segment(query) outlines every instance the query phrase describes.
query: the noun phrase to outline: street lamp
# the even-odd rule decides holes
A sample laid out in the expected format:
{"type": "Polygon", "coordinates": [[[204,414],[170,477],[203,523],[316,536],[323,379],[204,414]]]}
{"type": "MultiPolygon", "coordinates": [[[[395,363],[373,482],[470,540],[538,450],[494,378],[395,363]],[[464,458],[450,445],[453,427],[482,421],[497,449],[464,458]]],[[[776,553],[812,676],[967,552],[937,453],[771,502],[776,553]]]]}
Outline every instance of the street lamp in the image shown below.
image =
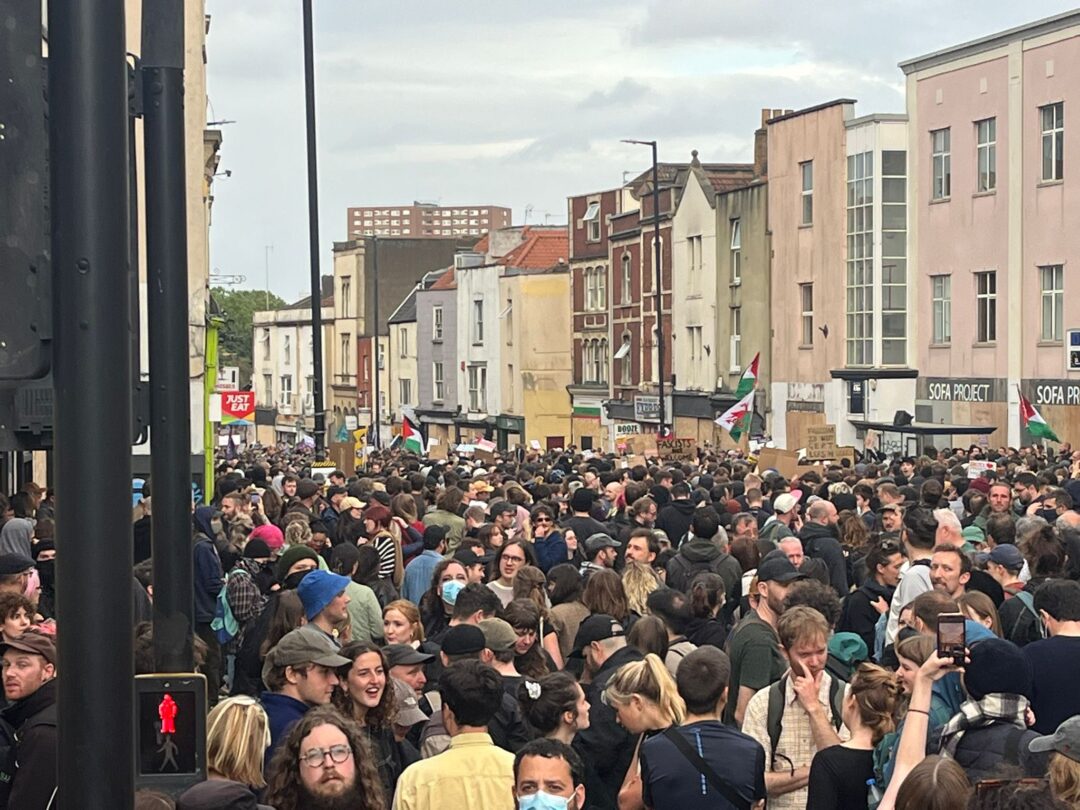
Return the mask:
{"type": "Polygon", "coordinates": [[[657,140],[622,139],[622,143],[651,146],[652,164],[652,180],[654,243],[655,295],[657,355],[657,369],[659,404],[659,436],[667,435],[666,426],[664,372],[665,346],[662,324],[662,285],[658,171],[657,140]]]}

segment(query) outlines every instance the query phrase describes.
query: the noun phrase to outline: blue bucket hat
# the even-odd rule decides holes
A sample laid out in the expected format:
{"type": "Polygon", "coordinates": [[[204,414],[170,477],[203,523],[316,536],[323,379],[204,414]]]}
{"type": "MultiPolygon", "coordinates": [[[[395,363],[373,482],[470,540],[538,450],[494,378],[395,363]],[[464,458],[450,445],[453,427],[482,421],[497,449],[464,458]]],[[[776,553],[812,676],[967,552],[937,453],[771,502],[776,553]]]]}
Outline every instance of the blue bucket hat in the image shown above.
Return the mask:
{"type": "Polygon", "coordinates": [[[321,570],[313,570],[304,577],[297,588],[297,593],[303,604],[306,618],[309,622],[324,609],[338,595],[344,591],[351,580],[345,576],[321,570]]]}

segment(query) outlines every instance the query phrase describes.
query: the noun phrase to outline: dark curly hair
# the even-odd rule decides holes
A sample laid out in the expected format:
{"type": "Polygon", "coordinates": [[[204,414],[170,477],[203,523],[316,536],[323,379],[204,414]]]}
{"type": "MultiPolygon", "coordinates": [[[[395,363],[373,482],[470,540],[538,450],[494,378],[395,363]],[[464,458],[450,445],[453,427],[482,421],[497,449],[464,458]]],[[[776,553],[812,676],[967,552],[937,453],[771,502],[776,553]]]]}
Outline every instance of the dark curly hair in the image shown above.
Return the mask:
{"type": "Polygon", "coordinates": [[[377,760],[361,728],[356,722],[344,717],[333,706],[321,706],[310,709],[292,728],[273,756],[267,772],[267,786],[263,800],[278,810],[302,810],[303,792],[298,769],[305,766],[300,762],[300,748],[303,740],[316,728],[323,725],[334,725],[346,736],[352,752],[356,775],[357,810],[386,810],[383,786],[376,764],[377,760]]]}
{"type": "Polygon", "coordinates": [[[345,645],[338,653],[344,657],[350,659],[350,663],[341,667],[337,671],[339,685],[335,688],[332,699],[333,705],[341,711],[347,718],[355,719],[355,703],[348,689],[348,674],[355,662],[361,655],[373,653],[378,655],[385,675],[385,685],[378,705],[367,710],[363,723],[372,730],[382,730],[391,729],[397,710],[393,683],[389,674],[390,668],[383,652],[378,646],[366,641],[354,641],[345,645]]]}

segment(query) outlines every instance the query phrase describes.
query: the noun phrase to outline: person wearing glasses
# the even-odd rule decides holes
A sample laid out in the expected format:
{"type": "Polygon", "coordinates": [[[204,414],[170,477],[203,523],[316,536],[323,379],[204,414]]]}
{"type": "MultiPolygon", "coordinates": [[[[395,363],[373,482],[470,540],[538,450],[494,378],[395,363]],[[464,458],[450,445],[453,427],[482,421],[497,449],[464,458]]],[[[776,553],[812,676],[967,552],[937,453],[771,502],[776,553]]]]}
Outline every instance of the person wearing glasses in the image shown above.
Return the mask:
{"type": "MultiPolygon", "coordinates": [[[[502,607],[506,607],[513,599],[513,580],[518,570],[526,564],[537,565],[536,556],[531,546],[527,541],[516,540],[504,544],[498,551],[494,561],[496,577],[493,581],[487,583],[487,587],[499,597],[502,607]]],[[[541,530],[538,524],[537,531],[541,530]]],[[[552,528],[547,524],[548,529],[552,528]]]]}
{"type": "Polygon", "coordinates": [[[872,546],[865,559],[868,577],[861,587],[848,595],[844,600],[840,619],[837,626],[837,632],[851,632],[860,636],[871,651],[875,649],[875,632],[880,616],[888,612],[899,578],[904,559],[899,543],[888,540],[883,540],[872,546]]]}
{"type": "Polygon", "coordinates": [[[530,518],[534,533],[533,546],[537,559],[538,567],[545,574],[556,565],[567,562],[570,556],[565,538],[554,522],[554,514],[546,505],[540,505],[533,508],[530,518]]]}
{"type": "Polygon", "coordinates": [[[271,762],[264,801],[277,810],[327,810],[344,807],[354,810],[383,810],[388,803],[372,751],[359,725],[343,716],[332,706],[312,708],[292,729],[271,762]]]}

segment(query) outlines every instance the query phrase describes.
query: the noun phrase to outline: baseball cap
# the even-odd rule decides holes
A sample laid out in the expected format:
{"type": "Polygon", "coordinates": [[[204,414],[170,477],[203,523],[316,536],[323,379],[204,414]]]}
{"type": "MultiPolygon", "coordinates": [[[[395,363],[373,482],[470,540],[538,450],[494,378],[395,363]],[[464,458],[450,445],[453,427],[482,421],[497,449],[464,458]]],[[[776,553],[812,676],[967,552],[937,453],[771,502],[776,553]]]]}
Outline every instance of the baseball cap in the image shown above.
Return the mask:
{"type": "Polygon", "coordinates": [[[487,644],[483,633],[478,626],[467,624],[460,624],[449,628],[444,638],[441,648],[446,655],[464,655],[477,653],[486,648],[487,644]]]}
{"type": "Polygon", "coordinates": [[[406,644],[389,644],[382,649],[389,667],[402,666],[408,666],[426,663],[434,659],[433,655],[420,652],[406,644]]]}
{"type": "Polygon", "coordinates": [[[394,722],[395,726],[410,727],[428,720],[428,716],[419,707],[414,690],[407,684],[396,678],[391,678],[397,710],[394,722]]]}
{"type": "Polygon", "coordinates": [[[775,498],[773,502],[774,510],[776,514],[783,514],[792,510],[798,503],[802,495],[802,490],[794,490],[796,491],[782,493],[775,498]]]}
{"type": "Polygon", "coordinates": [[[467,568],[468,567],[479,564],[483,565],[491,562],[494,558],[493,554],[478,555],[470,549],[459,549],[452,558],[467,568]]]}
{"type": "Polygon", "coordinates": [[[352,496],[347,496],[339,503],[339,510],[343,513],[351,509],[365,509],[365,504],[359,499],[352,496]]]}
{"type": "Polygon", "coordinates": [[[489,493],[494,491],[494,488],[488,482],[481,479],[482,480],[477,480],[470,483],[469,488],[473,493],[489,493]]]}
{"type": "Polygon", "coordinates": [[[299,628],[286,634],[278,642],[266,655],[262,672],[264,681],[271,670],[276,667],[295,666],[308,663],[335,668],[351,664],[350,660],[339,653],[330,638],[319,632],[314,632],[309,629],[299,628]]]}
{"type": "Polygon", "coordinates": [[[5,639],[0,645],[0,654],[9,649],[43,656],[48,663],[56,665],[57,661],[56,647],[52,638],[41,633],[31,630],[14,639],[5,639]]]}
{"type": "Polygon", "coordinates": [[[614,539],[606,533],[599,532],[589,536],[585,542],[585,547],[586,555],[590,558],[604,548],[620,548],[622,544],[614,539]]]}
{"type": "Polygon", "coordinates": [[[481,620],[478,625],[485,639],[485,647],[493,652],[503,652],[514,649],[517,639],[516,633],[511,625],[503,619],[495,618],[481,620]]]}
{"type": "Polygon", "coordinates": [[[584,649],[594,642],[624,636],[625,632],[622,624],[613,617],[606,614],[594,614],[582,622],[578,630],[570,657],[579,658],[583,656],[584,649]]]}
{"type": "Polygon", "coordinates": [[[999,544],[992,549],[989,554],[989,560],[1000,565],[1011,571],[1018,571],[1022,569],[1024,564],[1024,557],[1016,546],[1012,544],[999,544]]]}
{"type": "Polygon", "coordinates": [[[776,551],[768,554],[760,563],[757,570],[757,578],[759,582],[775,581],[782,583],[786,583],[805,578],[782,552],[776,551]]]}
{"type": "Polygon", "coordinates": [[[1028,747],[1031,752],[1035,753],[1055,751],[1067,757],[1075,762],[1080,762],[1080,715],[1068,718],[1059,725],[1053,734],[1040,736],[1031,740],[1028,747]]]}

